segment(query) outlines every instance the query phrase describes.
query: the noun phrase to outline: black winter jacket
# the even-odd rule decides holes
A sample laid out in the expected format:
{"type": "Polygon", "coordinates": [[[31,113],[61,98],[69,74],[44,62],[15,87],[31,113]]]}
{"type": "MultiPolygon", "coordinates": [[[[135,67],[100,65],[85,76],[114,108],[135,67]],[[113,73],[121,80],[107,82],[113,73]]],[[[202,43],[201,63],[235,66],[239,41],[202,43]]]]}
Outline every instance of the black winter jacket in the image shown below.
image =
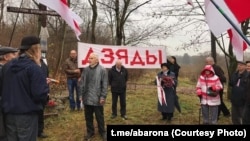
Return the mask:
{"type": "Polygon", "coordinates": [[[240,75],[238,71],[232,74],[231,79],[229,83],[229,87],[230,85],[232,89],[231,95],[231,99],[230,97],[232,104],[239,106],[244,106],[244,105],[246,101],[246,94],[247,90],[248,78],[249,73],[246,70],[241,74],[240,75]]]}
{"type": "Polygon", "coordinates": [[[49,90],[46,80],[46,76],[45,75],[42,71],[41,67],[38,65],[24,54],[21,55],[21,56],[16,59],[11,60],[11,61],[4,65],[4,70],[3,74],[4,76],[2,90],[2,95],[3,105],[2,105],[4,113],[9,114],[24,114],[35,113],[43,109],[42,103],[46,101],[49,90]]]}
{"type": "Polygon", "coordinates": [[[126,84],[128,79],[128,73],[127,69],[123,66],[122,65],[121,69],[119,73],[116,69],[116,66],[114,65],[109,71],[108,75],[109,81],[110,86],[111,84],[111,92],[114,92],[121,93],[125,92],[126,88],[126,84]]]}

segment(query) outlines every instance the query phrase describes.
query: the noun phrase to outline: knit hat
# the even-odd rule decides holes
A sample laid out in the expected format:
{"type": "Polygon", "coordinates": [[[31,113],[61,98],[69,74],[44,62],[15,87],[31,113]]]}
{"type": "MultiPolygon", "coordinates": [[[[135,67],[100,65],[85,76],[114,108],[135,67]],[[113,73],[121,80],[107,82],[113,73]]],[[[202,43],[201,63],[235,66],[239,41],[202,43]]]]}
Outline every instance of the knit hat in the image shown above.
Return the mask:
{"type": "Polygon", "coordinates": [[[38,37],[34,36],[30,35],[32,36],[27,36],[22,39],[21,43],[20,50],[28,50],[31,46],[36,44],[40,44],[40,39],[38,37]]]}
{"type": "Polygon", "coordinates": [[[13,52],[18,52],[18,49],[17,48],[9,47],[0,47],[0,55],[2,55],[13,52]]]}

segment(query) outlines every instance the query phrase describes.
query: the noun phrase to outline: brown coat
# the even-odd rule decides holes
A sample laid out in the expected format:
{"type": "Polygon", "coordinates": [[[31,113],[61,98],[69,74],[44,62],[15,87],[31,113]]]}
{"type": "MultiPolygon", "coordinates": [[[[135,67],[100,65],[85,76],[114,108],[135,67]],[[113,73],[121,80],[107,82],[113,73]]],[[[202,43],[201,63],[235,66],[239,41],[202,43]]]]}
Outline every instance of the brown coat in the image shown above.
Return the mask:
{"type": "Polygon", "coordinates": [[[69,57],[69,58],[66,59],[64,64],[63,69],[68,79],[69,78],[79,78],[81,74],[82,73],[75,72],[75,70],[79,68],[78,67],[77,59],[73,60],[73,59],[69,57]]]}

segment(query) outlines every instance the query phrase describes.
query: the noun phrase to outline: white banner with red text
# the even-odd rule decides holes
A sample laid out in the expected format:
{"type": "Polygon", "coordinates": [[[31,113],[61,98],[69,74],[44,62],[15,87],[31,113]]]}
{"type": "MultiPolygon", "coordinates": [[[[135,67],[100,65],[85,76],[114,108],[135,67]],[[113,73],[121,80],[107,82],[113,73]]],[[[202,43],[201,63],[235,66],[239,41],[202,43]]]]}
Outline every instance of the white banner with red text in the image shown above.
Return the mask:
{"type": "Polygon", "coordinates": [[[153,69],[160,68],[161,63],[166,62],[166,52],[164,47],[140,47],[120,46],[106,45],[90,44],[79,42],[78,43],[78,67],[80,68],[84,68],[88,66],[89,65],[88,61],[89,55],[93,52],[99,55],[99,63],[106,68],[110,68],[114,65],[118,58],[121,60],[123,65],[127,68],[153,69]]]}

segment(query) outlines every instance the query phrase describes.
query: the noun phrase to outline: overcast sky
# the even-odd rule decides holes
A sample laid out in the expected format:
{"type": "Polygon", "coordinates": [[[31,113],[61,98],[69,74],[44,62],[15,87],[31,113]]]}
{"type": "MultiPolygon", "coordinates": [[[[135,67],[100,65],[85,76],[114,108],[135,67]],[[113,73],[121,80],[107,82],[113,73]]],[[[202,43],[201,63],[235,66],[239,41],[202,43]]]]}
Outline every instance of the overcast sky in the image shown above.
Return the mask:
{"type": "MultiPolygon", "coordinates": [[[[201,45],[198,49],[196,48],[192,48],[192,47],[187,50],[181,49],[176,50],[179,47],[183,44],[189,42],[189,40],[193,40],[191,39],[196,37],[189,31],[188,31],[188,27],[187,29],[183,29],[182,31],[175,32],[172,37],[169,37],[163,40],[152,40],[151,42],[164,45],[164,46],[168,46],[166,48],[168,56],[169,55],[184,55],[182,54],[187,53],[190,55],[197,55],[206,51],[210,51],[210,43],[205,44],[201,45]],[[186,35],[183,33],[187,32],[187,31],[191,33],[188,34],[186,35]]],[[[185,0],[153,0],[153,1],[150,6],[147,6],[147,8],[154,9],[151,7],[157,7],[160,5],[168,5],[166,6],[173,5],[181,5],[186,4],[187,1],[185,0]]],[[[16,6],[20,5],[21,0],[6,0],[7,4],[11,3],[11,6],[16,6]]],[[[207,36],[208,40],[210,39],[208,27],[205,27],[204,30],[207,30],[207,36]]],[[[32,6],[29,0],[24,0],[27,6],[32,6]]],[[[224,41],[225,42],[225,46],[229,45],[228,44],[228,40],[226,37],[224,41]]],[[[176,22],[178,17],[174,17],[172,18],[173,22],[176,22]]],[[[193,8],[189,5],[185,5],[187,6],[185,8],[189,9],[193,8]]],[[[193,0],[195,7],[197,7],[198,6],[195,0],[193,0]]],[[[217,52],[219,53],[221,52],[219,48],[217,48],[217,52]]],[[[142,18],[143,20],[143,17],[135,17],[138,19],[142,18]]],[[[146,9],[140,9],[139,10],[143,11],[146,9]]],[[[248,47],[247,51],[250,52],[248,47]]],[[[138,0],[141,1],[146,1],[144,0],[138,0]]],[[[202,17],[200,18],[204,19],[204,17],[202,17]]],[[[200,10],[199,8],[196,9],[200,10]]],[[[203,1],[201,0],[200,0],[198,1],[203,1]]],[[[148,10],[147,10],[145,11],[150,11],[148,10]]],[[[169,23],[167,24],[172,24],[170,23],[169,23]]]]}

